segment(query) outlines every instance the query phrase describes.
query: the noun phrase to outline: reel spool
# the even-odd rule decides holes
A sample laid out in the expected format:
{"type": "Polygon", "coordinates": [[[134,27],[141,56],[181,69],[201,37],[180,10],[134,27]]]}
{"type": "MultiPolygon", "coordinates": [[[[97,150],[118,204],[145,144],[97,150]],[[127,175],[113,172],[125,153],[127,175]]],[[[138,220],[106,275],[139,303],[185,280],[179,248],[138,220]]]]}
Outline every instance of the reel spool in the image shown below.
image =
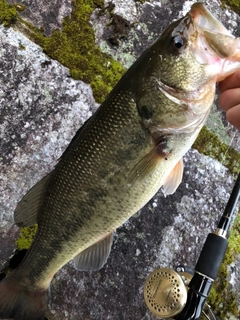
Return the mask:
{"type": "Polygon", "coordinates": [[[149,309],[156,317],[163,318],[170,318],[180,313],[183,309],[186,303],[187,299],[187,290],[186,285],[190,280],[192,276],[185,272],[180,272],[178,273],[171,269],[167,268],[159,268],[150,274],[146,280],[144,286],[144,297],[146,304],[149,309]]]}

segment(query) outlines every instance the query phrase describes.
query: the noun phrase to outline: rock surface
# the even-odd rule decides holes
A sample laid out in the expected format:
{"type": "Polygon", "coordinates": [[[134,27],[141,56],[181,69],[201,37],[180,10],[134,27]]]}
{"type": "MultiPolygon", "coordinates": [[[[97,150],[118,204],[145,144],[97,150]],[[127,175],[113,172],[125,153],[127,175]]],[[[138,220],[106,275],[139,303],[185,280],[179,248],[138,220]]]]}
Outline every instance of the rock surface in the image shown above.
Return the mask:
{"type": "MultiPolygon", "coordinates": [[[[22,4],[26,7],[24,11],[20,12],[20,16],[27,21],[34,25],[35,27],[43,29],[44,34],[48,36],[52,33],[53,30],[61,28],[62,24],[63,18],[71,14],[71,10],[72,6],[71,0],[60,0],[50,1],[46,0],[38,1],[28,1],[30,0],[24,1],[17,1],[18,4],[22,4]]],[[[13,0],[9,0],[8,3],[10,4],[14,4],[17,2],[13,0]]]]}
{"type": "MultiPolygon", "coordinates": [[[[143,297],[143,285],[148,273],[159,267],[175,267],[179,262],[194,267],[203,243],[208,233],[215,229],[219,217],[224,208],[234,182],[228,171],[217,161],[190,150],[185,158],[185,169],[183,182],[173,196],[165,197],[161,191],[141,210],[122,227],[118,229],[114,239],[113,249],[106,266],[98,272],[90,273],[76,271],[71,262],[57,273],[52,283],[52,304],[47,314],[48,319],[91,320],[110,319],[114,320],[155,319],[146,308],[143,297]]],[[[92,113],[97,107],[89,85],[71,78],[67,69],[44,54],[41,49],[16,30],[0,26],[0,164],[0,266],[4,266],[14,250],[14,241],[18,236],[18,229],[13,227],[13,210],[22,196],[35,182],[52,169],[74,134],[80,126],[92,113]]],[[[92,14],[91,21],[96,32],[96,43],[104,50],[128,67],[171,21],[186,13],[193,1],[149,1],[143,4],[133,1],[115,0],[115,14],[126,20],[124,34],[109,25],[109,12],[99,15],[98,9],[92,14]],[[117,40],[117,46],[108,40],[114,36],[117,40]]],[[[68,15],[71,7],[70,1],[56,1],[51,10],[45,2],[25,0],[26,9],[22,16],[37,26],[43,26],[47,35],[52,29],[60,26],[63,16],[68,15]]],[[[239,152],[239,133],[226,123],[223,114],[216,108],[209,123],[212,129],[221,129],[220,135],[229,141],[234,137],[233,144],[239,152]]],[[[228,10],[220,10],[218,1],[209,2],[208,7],[234,34],[238,35],[239,16],[228,10]]],[[[240,288],[239,260],[231,268],[231,278],[235,288],[240,288]]],[[[105,1],[106,7],[111,1],[105,1]]]]}
{"type": "Polygon", "coordinates": [[[5,234],[13,223],[13,213],[17,203],[26,191],[48,172],[52,169],[77,130],[92,113],[98,107],[93,98],[90,86],[82,82],[71,79],[68,70],[56,61],[50,59],[42,53],[42,49],[30,41],[17,31],[0,26],[0,99],[1,103],[0,114],[0,148],[1,152],[0,161],[1,168],[0,175],[0,232],[0,238],[6,238],[5,234]]]}

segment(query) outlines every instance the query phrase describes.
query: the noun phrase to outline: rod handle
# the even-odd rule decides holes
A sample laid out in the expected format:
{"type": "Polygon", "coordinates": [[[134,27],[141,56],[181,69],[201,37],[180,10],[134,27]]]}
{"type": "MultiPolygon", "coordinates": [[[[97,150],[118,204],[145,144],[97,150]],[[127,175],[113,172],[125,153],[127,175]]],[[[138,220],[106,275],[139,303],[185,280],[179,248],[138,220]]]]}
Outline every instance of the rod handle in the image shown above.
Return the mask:
{"type": "Polygon", "coordinates": [[[200,273],[214,280],[216,279],[220,266],[222,262],[228,245],[228,241],[225,238],[214,233],[213,233],[208,234],[208,235],[202,250],[195,268],[195,271],[200,273]]]}

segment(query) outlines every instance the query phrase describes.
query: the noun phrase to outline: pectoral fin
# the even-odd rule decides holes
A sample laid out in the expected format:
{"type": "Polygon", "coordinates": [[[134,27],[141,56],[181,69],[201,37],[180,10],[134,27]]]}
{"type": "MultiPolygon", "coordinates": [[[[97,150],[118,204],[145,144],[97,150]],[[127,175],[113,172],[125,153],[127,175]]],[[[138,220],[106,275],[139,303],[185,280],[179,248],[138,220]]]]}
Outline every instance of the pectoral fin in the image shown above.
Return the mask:
{"type": "Polygon", "coordinates": [[[174,193],[178,187],[182,180],[184,166],[183,164],[183,160],[181,159],[176,165],[168,177],[163,186],[163,190],[165,194],[169,195],[174,193]]]}
{"type": "Polygon", "coordinates": [[[48,182],[51,175],[51,173],[50,173],[31,188],[18,204],[15,210],[14,215],[14,219],[16,224],[20,227],[24,227],[33,225],[37,223],[37,214],[42,203],[43,196],[48,182]]]}
{"type": "Polygon", "coordinates": [[[98,270],[102,268],[106,262],[109,256],[111,249],[113,238],[113,233],[110,233],[109,235],[102,240],[96,243],[83,251],[75,257],[74,258],[74,264],[76,269],[83,271],[94,271],[98,270]]]}
{"type": "Polygon", "coordinates": [[[166,161],[167,157],[171,151],[167,146],[167,140],[163,140],[158,144],[147,154],[140,160],[130,173],[128,181],[130,185],[131,184],[135,183],[138,179],[140,181],[153,172],[161,161],[166,161]]]}

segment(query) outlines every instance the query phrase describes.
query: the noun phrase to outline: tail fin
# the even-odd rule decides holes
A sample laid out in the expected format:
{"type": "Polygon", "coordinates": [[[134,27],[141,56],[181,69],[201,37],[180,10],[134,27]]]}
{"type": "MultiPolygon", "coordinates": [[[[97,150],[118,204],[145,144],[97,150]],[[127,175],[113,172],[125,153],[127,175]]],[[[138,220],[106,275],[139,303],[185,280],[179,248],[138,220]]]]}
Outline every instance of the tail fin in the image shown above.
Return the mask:
{"type": "Polygon", "coordinates": [[[40,289],[35,289],[29,288],[20,283],[19,282],[14,272],[0,282],[0,319],[10,318],[16,320],[43,320],[47,306],[47,302],[48,298],[47,295],[47,291],[40,289]]]}

